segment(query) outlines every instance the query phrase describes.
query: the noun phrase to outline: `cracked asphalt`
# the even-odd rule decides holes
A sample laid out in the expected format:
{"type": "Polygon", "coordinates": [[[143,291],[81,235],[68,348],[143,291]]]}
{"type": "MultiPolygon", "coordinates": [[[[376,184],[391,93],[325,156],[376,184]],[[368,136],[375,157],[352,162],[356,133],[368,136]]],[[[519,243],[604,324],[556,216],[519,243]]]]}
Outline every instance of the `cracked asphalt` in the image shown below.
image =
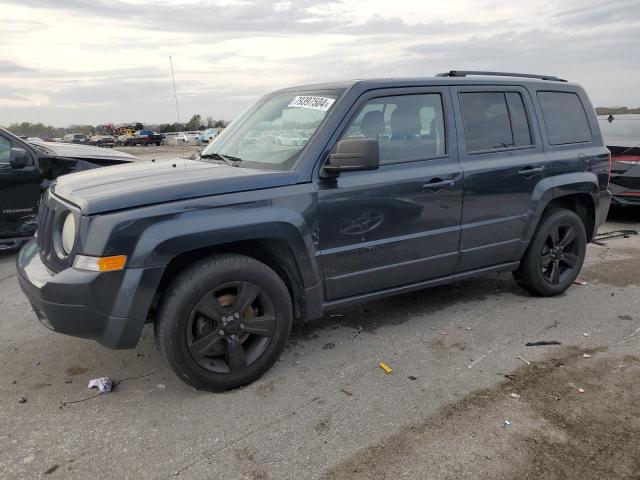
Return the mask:
{"type": "MultiPolygon", "coordinates": [[[[589,246],[587,261],[581,275],[587,285],[573,285],[566,294],[551,299],[535,298],[518,288],[508,273],[489,276],[337,310],[320,321],[297,327],[281,360],[259,382],[225,394],[199,393],[176,379],[153,344],[153,332],[148,326],[136,350],[110,351],[93,342],[52,333],[39,324],[16,283],[13,253],[0,256],[0,478],[126,478],[251,479],[386,478],[382,472],[394,472],[389,478],[476,478],[472,469],[480,457],[482,478],[529,478],[526,470],[515,473],[507,468],[516,458],[505,454],[518,438],[540,444],[536,436],[541,421],[527,412],[510,410],[505,375],[542,371],[555,381],[520,384],[523,396],[539,398],[532,412],[549,411],[547,388],[567,389],[562,397],[571,397],[571,403],[553,403],[561,413],[563,408],[579,409],[588,418],[587,402],[610,400],[606,425],[619,421],[627,435],[615,437],[636,458],[640,420],[639,397],[622,393],[640,382],[638,369],[619,367],[632,364],[640,353],[640,237],[636,236],[589,246]],[[600,365],[584,396],[573,396],[578,379],[584,352],[591,352],[600,365]],[[86,389],[89,379],[107,375],[121,382],[112,393],[84,400],[95,393],[86,389]],[[491,398],[491,414],[479,414],[474,398],[491,398]],[[562,346],[525,347],[526,341],[557,340],[562,346]],[[558,377],[552,358],[563,358],[568,368],[558,377]],[[389,375],[377,366],[382,360],[394,370],[389,375]],[[586,396],[599,386],[606,386],[599,397],[586,396]],[[511,417],[511,427],[501,426],[511,417]]],[[[640,210],[617,211],[601,231],[640,227],[640,210]]],[[[554,442],[571,439],[574,431],[563,423],[556,425],[554,442]]],[[[582,478],[609,478],[601,472],[597,463],[582,478]]],[[[615,478],[639,478],[632,464],[615,478]]]]}

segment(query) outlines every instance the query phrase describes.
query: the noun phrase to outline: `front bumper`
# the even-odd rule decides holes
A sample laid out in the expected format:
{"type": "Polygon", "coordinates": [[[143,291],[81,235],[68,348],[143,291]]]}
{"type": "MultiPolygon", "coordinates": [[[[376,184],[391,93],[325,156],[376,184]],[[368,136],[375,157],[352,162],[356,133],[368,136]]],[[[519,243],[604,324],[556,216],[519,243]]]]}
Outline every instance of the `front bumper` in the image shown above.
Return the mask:
{"type": "Polygon", "coordinates": [[[69,268],[56,274],[49,271],[40,258],[36,242],[32,240],[23,247],[16,260],[20,287],[28,298],[40,322],[47,327],[57,332],[74,336],[93,339],[106,347],[115,349],[132,348],[138,343],[152,300],[165,267],[126,269],[120,271],[103,273],[83,271],[69,268]]]}

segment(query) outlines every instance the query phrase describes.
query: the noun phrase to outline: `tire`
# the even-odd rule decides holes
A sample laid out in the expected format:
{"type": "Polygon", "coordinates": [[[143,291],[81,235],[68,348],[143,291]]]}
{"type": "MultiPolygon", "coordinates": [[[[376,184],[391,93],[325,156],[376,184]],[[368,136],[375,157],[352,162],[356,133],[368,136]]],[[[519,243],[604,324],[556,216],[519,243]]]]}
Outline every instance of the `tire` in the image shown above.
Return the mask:
{"type": "Polygon", "coordinates": [[[570,210],[558,209],[544,215],[521,262],[519,267],[513,274],[518,284],[533,294],[541,296],[556,296],[567,290],[572,284],[580,272],[584,261],[586,250],[586,234],[583,222],[577,214],[570,210]]]}
{"type": "Polygon", "coordinates": [[[198,262],[180,273],[173,281],[166,292],[160,306],[155,326],[157,344],[171,367],[181,380],[197,389],[217,392],[236,388],[253,382],[265,373],[276,361],[287,343],[293,322],[292,302],[287,288],[281,278],[271,269],[257,260],[241,255],[230,254],[213,256],[198,262]],[[240,305],[248,301],[247,307],[240,305]]]}

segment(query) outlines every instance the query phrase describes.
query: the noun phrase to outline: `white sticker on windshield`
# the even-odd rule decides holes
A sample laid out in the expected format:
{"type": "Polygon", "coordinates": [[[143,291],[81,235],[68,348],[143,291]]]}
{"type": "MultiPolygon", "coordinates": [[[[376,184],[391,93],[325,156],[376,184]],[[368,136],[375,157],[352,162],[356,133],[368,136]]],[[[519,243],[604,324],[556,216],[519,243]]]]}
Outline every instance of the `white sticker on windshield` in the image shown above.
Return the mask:
{"type": "Polygon", "coordinates": [[[287,107],[296,108],[305,108],[323,111],[327,111],[331,106],[334,103],[335,99],[331,98],[316,96],[296,96],[290,103],[287,107]]]}

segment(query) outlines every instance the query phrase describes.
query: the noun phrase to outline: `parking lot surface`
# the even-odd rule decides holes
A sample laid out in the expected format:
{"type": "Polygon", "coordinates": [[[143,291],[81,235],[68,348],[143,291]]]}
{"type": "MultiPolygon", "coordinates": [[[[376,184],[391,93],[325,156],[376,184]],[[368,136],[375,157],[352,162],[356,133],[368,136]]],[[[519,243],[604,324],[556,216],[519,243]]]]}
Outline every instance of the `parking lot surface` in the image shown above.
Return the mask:
{"type": "MultiPolygon", "coordinates": [[[[258,382],[225,394],[199,393],[178,380],[154,347],[152,330],[148,325],[137,350],[110,351],[91,341],[57,335],[39,324],[16,283],[13,253],[0,256],[0,302],[2,306],[0,342],[0,478],[159,478],[217,479],[544,478],[639,478],[640,454],[640,236],[630,236],[590,246],[581,278],[587,282],[556,298],[535,298],[518,288],[508,273],[479,278],[338,310],[313,323],[297,327],[281,360],[258,382]],[[112,393],[96,396],[86,386],[90,379],[107,375],[120,382],[112,393]],[[525,346],[525,342],[560,341],[552,346],[525,346]],[[394,371],[388,375],[377,364],[386,362],[394,371]]],[[[600,231],[640,228],[640,210],[618,211],[600,231]]]]}

